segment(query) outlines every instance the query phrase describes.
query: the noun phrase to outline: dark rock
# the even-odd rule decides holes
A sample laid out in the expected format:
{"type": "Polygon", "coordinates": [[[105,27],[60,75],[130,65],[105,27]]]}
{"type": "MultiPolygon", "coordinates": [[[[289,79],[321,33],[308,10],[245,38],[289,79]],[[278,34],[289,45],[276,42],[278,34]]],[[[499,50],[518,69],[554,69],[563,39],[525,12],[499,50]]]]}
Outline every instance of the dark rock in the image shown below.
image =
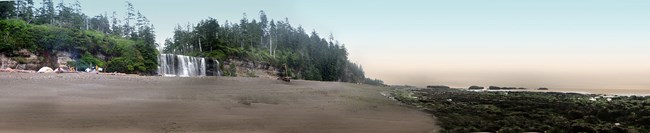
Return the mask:
{"type": "Polygon", "coordinates": [[[488,89],[491,90],[500,90],[501,88],[502,87],[494,86],[489,86],[488,89]]]}
{"type": "MultiPolygon", "coordinates": [[[[206,58],[206,76],[221,76],[220,64],[218,63],[221,63],[217,60],[209,58],[206,58]]],[[[225,66],[223,67],[228,67],[226,66],[225,66]]]]}
{"type": "Polygon", "coordinates": [[[536,90],[550,90],[547,88],[539,88],[536,90]]]}
{"type": "Polygon", "coordinates": [[[467,89],[472,90],[480,90],[484,89],[484,87],[478,86],[471,86],[467,89]]]}
{"type": "Polygon", "coordinates": [[[430,86],[427,86],[427,88],[432,89],[449,89],[450,87],[449,86],[439,85],[434,85],[430,86]]]}

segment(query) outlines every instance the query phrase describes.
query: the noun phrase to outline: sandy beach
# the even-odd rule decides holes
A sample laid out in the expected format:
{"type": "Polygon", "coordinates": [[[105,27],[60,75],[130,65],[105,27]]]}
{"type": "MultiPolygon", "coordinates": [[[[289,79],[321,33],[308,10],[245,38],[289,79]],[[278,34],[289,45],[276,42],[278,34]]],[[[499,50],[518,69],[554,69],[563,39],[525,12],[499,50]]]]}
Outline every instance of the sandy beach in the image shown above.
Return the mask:
{"type": "Polygon", "coordinates": [[[0,73],[0,132],[179,132],[272,133],[276,132],[289,133],[317,132],[392,133],[400,132],[417,133],[428,133],[437,129],[434,118],[429,114],[408,107],[381,95],[388,88],[333,82],[302,81],[298,80],[289,83],[265,78],[211,77],[188,78],[130,75],[124,76],[85,74],[39,74],[17,73],[0,73]]]}

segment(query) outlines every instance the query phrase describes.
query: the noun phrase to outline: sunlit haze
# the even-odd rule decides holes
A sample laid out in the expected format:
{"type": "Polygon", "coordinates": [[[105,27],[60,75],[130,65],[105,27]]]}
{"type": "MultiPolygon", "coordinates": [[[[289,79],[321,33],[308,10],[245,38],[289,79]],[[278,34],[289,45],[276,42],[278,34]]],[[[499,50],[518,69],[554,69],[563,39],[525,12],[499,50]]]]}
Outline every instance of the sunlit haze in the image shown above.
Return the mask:
{"type": "MultiPolygon", "coordinates": [[[[134,6],[154,24],[158,43],[162,44],[165,39],[173,36],[173,29],[178,25],[186,25],[211,17],[221,21],[239,22],[245,12],[249,19],[258,19],[258,12],[263,9],[271,19],[280,20],[287,18],[292,25],[300,25],[308,31],[316,30],[322,37],[333,33],[336,40],[345,44],[351,61],[361,64],[365,70],[366,76],[383,80],[388,84],[425,86],[430,85],[448,85],[454,87],[466,87],[472,85],[575,88],[626,88],[631,89],[650,88],[650,19],[650,1],[642,0],[613,1],[609,0],[546,0],[542,1],[506,0],[457,0],[451,1],[423,0],[419,1],[399,0],[388,1],[380,0],[324,0],[320,1],[286,0],[261,1],[255,0],[198,0],[194,1],[148,0],[133,0],[134,6]]],[[[124,1],[79,0],[85,13],[91,16],[117,11],[121,18],[125,13],[124,1]]]]}

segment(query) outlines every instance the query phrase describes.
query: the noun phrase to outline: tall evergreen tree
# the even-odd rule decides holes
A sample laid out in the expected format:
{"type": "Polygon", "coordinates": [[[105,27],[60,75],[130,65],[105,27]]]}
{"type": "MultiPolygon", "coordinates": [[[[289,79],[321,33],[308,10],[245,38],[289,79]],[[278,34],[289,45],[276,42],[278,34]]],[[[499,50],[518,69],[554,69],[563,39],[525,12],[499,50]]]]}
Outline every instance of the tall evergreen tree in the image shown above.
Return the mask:
{"type": "Polygon", "coordinates": [[[111,25],[112,35],[121,36],[124,34],[123,27],[121,25],[121,21],[117,18],[117,14],[114,10],[111,17],[112,21],[110,22],[112,23],[111,25]]]}
{"type": "Polygon", "coordinates": [[[123,36],[128,37],[135,37],[136,33],[135,29],[134,29],[135,27],[131,25],[131,22],[136,19],[135,16],[136,18],[135,10],[132,3],[126,1],[126,6],[125,4],[126,10],[126,15],[124,19],[124,24],[122,27],[124,34],[123,36]]]}
{"type": "Polygon", "coordinates": [[[0,1],[0,19],[8,19],[15,16],[15,2],[11,1],[0,1]]]}
{"type": "Polygon", "coordinates": [[[41,4],[43,6],[39,8],[38,11],[39,12],[36,17],[36,23],[39,24],[53,24],[55,20],[56,14],[54,3],[52,0],[43,0],[41,4]]]}
{"type": "Polygon", "coordinates": [[[16,3],[16,17],[17,19],[21,19],[27,21],[29,24],[34,18],[34,4],[33,0],[17,0],[16,3]]]}

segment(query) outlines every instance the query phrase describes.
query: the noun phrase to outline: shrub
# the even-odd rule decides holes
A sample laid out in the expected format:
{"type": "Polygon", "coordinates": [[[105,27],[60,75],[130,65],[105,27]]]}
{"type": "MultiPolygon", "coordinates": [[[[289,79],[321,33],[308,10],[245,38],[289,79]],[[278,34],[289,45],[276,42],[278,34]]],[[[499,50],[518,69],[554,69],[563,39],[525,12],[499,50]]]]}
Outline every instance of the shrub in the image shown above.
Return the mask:
{"type": "Polygon", "coordinates": [[[79,69],[83,69],[90,68],[97,66],[101,67],[105,67],[105,62],[102,60],[95,57],[89,53],[87,52],[78,60],[76,62],[72,63],[73,66],[79,69]]]}
{"type": "Polygon", "coordinates": [[[117,72],[132,73],[134,70],[135,72],[135,67],[133,65],[133,61],[130,60],[126,58],[120,57],[116,58],[114,58],[109,61],[107,67],[107,72],[117,72]]]}
{"type": "Polygon", "coordinates": [[[227,70],[228,72],[227,71],[228,75],[226,76],[237,76],[237,69],[235,64],[234,63],[230,63],[229,66],[229,70],[227,70]]]}

